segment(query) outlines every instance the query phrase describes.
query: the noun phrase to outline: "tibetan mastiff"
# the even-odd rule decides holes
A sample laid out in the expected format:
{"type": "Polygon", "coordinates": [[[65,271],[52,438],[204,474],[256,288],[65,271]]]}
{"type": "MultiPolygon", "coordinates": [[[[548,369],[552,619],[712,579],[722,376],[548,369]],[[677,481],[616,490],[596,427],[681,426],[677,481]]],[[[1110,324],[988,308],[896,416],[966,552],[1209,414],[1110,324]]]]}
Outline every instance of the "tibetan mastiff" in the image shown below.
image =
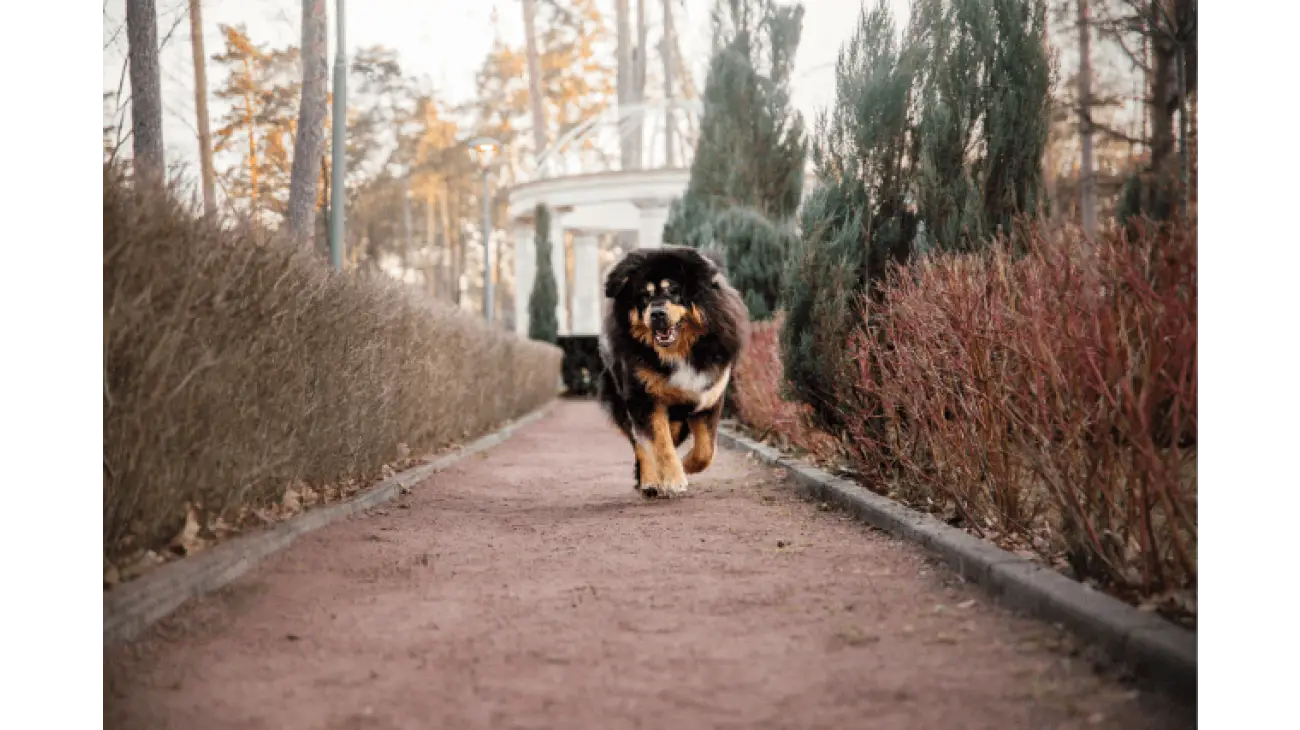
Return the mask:
{"type": "Polygon", "coordinates": [[[605,281],[605,295],[612,302],[601,332],[599,350],[603,368],[598,387],[599,400],[617,427],[626,435],[634,451],[636,490],[648,498],[683,494],[687,486],[687,475],[704,471],[712,461],[725,393],[734,366],[747,340],[749,323],[743,300],[727,281],[718,264],[692,248],[669,246],[632,250],[611,269],[605,281]],[[676,449],[689,437],[694,441],[686,458],[680,459],[676,449]]]}

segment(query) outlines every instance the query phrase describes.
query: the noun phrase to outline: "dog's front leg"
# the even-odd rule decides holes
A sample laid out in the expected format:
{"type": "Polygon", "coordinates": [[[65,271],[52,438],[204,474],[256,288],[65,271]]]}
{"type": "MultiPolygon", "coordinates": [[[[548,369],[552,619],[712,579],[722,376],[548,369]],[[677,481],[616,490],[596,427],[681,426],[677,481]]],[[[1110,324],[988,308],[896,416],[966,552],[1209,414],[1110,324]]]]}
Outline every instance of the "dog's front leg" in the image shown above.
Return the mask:
{"type": "Polygon", "coordinates": [[[658,486],[669,494],[680,494],[685,492],[688,483],[682,463],[678,456],[674,443],[673,432],[669,419],[667,407],[663,405],[656,405],[651,417],[653,458],[656,462],[659,480],[658,486]]]}
{"type": "Polygon", "coordinates": [[[716,436],[720,420],[721,410],[720,404],[703,413],[692,414],[688,421],[689,428],[692,439],[692,447],[683,462],[684,471],[688,474],[695,474],[703,471],[709,467],[714,457],[716,446],[716,436]]]}
{"type": "Polygon", "coordinates": [[[638,477],[636,488],[649,496],[655,496],[645,491],[649,489],[658,489],[661,482],[660,472],[658,468],[657,459],[652,449],[637,441],[634,446],[637,468],[636,472],[638,477]]]}

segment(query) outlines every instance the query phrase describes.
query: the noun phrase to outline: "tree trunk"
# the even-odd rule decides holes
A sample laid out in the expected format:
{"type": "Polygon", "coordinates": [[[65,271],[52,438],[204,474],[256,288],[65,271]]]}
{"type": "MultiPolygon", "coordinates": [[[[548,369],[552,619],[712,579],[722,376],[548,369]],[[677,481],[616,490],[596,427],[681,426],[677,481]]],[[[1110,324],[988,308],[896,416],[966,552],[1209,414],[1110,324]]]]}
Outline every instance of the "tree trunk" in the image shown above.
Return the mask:
{"type": "Polygon", "coordinates": [[[1143,206],[1144,212],[1154,220],[1165,220],[1170,217],[1173,195],[1178,175],[1177,170],[1173,117],[1178,108],[1177,59],[1177,47],[1173,41],[1162,36],[1157,33],[1151,39],[1152,71],[1151,125],[1151,162],[1152,186],[1149,200],[1143,206]]]}
{"type": "MultiPolygon", "coordinates": [[[[631,31],[630,0],[615,0],[617,39],[617,103],[621,115],[627,106],[634,103],[634,51],[631,31]]],[[[620,124],[620,163],[623,170],[635,169],[635,146],[630,137],[622,134],[622,129],[620,124]]]]}
{"type": "Polygon", "coordinates": [[[303,79],[299,114],[294,148],[287,215],[290,235],[297,246],[311,250],[313,247],[317,192],[318,161],[324,149],[327,84],[328,80],[327,45],[328,27],[325,0],[302,0],[302,47],[301,54],[303,79]]]}
{"type": "MultiPolygon", "coordinates": [[[[632,76],[632,103],[641,104],[645,102],[645,94],[647,63],[647,44],[648,28],[646,20],[646,0],[637,0],[637,39],[633,57],[632,76]]],[[[633,167],[640,170],[644,165],[644,125],[645,117],[643,112],[638,114],[636,122],[632,125],[630,137],[633,151],[633,167]]]]}
{"type": "Polygon", "coordinates": [[[1177,59],[1178,95],[1179,99],[1179,126],[1180,186],[1181,191],[1180,204],[1180,212],[1183,219],[1187,218],[1191,192],[1190,183],[1190,161],[1188,151],[1188,135],[1189,131],[1188,116],[1188,91],[1186,42],[1179,44],[1177,59]]]}
{"type": "Polygon", "coordinates": [[[534,155],[535,162],[546,150],[548,134],[543,106],[542,83],[539,55],[536,32],[536,0],[523,0],[524,21],[525,25],[526,57],[529,88],[529,95],[533,129],[534,155]]]}
{"type": "Polygon", "coordinates": [[[425,273],[428,292],[432,297],[436,298],[438,289],[437,282],[441,265],[441,258],[437,253],[437,248],[435,238],[434,194],[431,190],[426,193],[425,208],[425,214],[424,247],[426,252],[426,264],[425,273]]]}
{"type": "Polygon", "coordinates": [[[330,219],[331,170],[327,151],[323,150],[320,159],[321,181],[318,196],[321,215],[319,222],[322,224],[313,229],[317,234],[323,234],[321,238],[322,244],[316,248],[318,252],[328,257],[330,253],[328,246],[329,223],[330,219]]]}
{"type": "Polygon", "coordinates": [[[1079,44],[1080,49],[1078,86],[1079,104],[1079,128],[1081,140],[1081,151],[1079,181],[1079,204],[1083,228],[1086,236],[1091,240],[1095,235],[1097,226],[1095,181],[1091,114],[1092,110],[1090,25],[1089,0],[1077,0],[1079,44]]]}
{"type": "Polygon", "coordinates": [[[459,285],[460,259],[458,249],[458,240],[451,227],[448,205],[449,190],[444,187],[439,196],[439,216],[445,252],[445,268],[447,289],[450,301],[459,306],[459,285]]]}
{"type": "Polygon", "coordinates": [[[205,215],[212,216],[216,214],[215,179],[212,156],[212,148],[207,105],[206,59],[204,48],[201,9],[200,0],[189,0],[191,35],[195,77],[195,96],[202,189],[205,215]]]}
{"type": "Polygon", "coordinates": [[[258,175],[259,167],[256,142],[256,130],[253,106],[252,88],[255,82],[253,75],[250,58],[245,54],[244,59],[245,74],[248,82],[245,93],[245,121],[248,131],[249,147],[250,211],[250,222],[255,228],[258,218],[258,175]]]}
{"type": "MultiPolygon", "coordinates": [[[[663,0],[663,39],[661,45],[661,51],[664,73],[664,87],[665,101],[669,102],[673,99],[674,51],[676,44],[676,36],[672,8],[672,0],[663,0]]],[[[676,166],[675,146],[675,120],[671,107],[665,106],[665,165],[670,168],[676,166]]]]}
{"type": "Polygon", "coordinates": [[[157,14],[154,0],[126,0],[126,14],[131,95],[133,161],[137,185],[144,187],[162,187],[165,177],[165,168],[159,60],[157,36],[157,14]]]}

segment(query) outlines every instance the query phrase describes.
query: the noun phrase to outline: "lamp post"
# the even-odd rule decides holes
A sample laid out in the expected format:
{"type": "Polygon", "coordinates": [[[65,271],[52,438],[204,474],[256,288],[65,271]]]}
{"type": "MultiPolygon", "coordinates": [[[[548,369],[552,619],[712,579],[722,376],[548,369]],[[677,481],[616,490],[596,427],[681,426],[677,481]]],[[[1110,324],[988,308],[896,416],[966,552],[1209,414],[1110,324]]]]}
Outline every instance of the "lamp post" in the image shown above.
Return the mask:
{"type": "Polygon", "coordinates": [[[344,27],[344,0],[337,0],[336,26],[338,39],[334,63],[334,92],[333,99],[331,192],[329,237],[331,264],[336,271],[343,270],[344,254],[344,215],[346,204],[345,176],[346,172],[346,82],[347,66],[344,27]]]}
{"type": "Polygon", "coordinates": [[[492,279],[492,261],[490,241],[492,228],[491,221],[490,164],[495,154],[500,149],[500,144],[496,139],[485,136],[479,136],[469,140],[466,144],[481,166],[483,180],[483,213],[482,236],[484,251],[484,316],[490,324],[494,318],[494,285],[492,279]]]}

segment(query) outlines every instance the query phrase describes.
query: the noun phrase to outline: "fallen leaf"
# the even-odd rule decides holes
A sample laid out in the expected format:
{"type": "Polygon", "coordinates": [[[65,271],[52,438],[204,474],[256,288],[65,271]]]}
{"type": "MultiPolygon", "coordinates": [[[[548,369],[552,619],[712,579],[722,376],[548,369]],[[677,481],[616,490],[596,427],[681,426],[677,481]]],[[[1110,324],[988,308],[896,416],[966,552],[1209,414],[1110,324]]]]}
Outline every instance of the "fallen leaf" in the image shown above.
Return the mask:
{"type": "Polygon", "coordinates": [[[170,541],[170,547],[185,556],[202,549],[203,544],[199,537],[200,523],[197,511],[193,506],[188,506],[185,524],[177,535],[170,541]]]}
{"type": "Polygon", "coordinates": [[[955,606],[959,609],[968,609],[974,606],[976,602],[974,599],[970,599],[960,602],[955,606]]]}
{"type": "Polygon", "coordinates": [[[286,489],[280,503],[285,509],[294,510],[300,509],[302,504],[302,497],[300,492],[291,485],[286,489]]]}
{"type": "Polygon", "coordinates": [[[121,580],[126,581],[138,577],[159,564],[166,562],[165,558],[150,550],[140,555],[133,561],[120,570],[120,576],[121,580]]]}

